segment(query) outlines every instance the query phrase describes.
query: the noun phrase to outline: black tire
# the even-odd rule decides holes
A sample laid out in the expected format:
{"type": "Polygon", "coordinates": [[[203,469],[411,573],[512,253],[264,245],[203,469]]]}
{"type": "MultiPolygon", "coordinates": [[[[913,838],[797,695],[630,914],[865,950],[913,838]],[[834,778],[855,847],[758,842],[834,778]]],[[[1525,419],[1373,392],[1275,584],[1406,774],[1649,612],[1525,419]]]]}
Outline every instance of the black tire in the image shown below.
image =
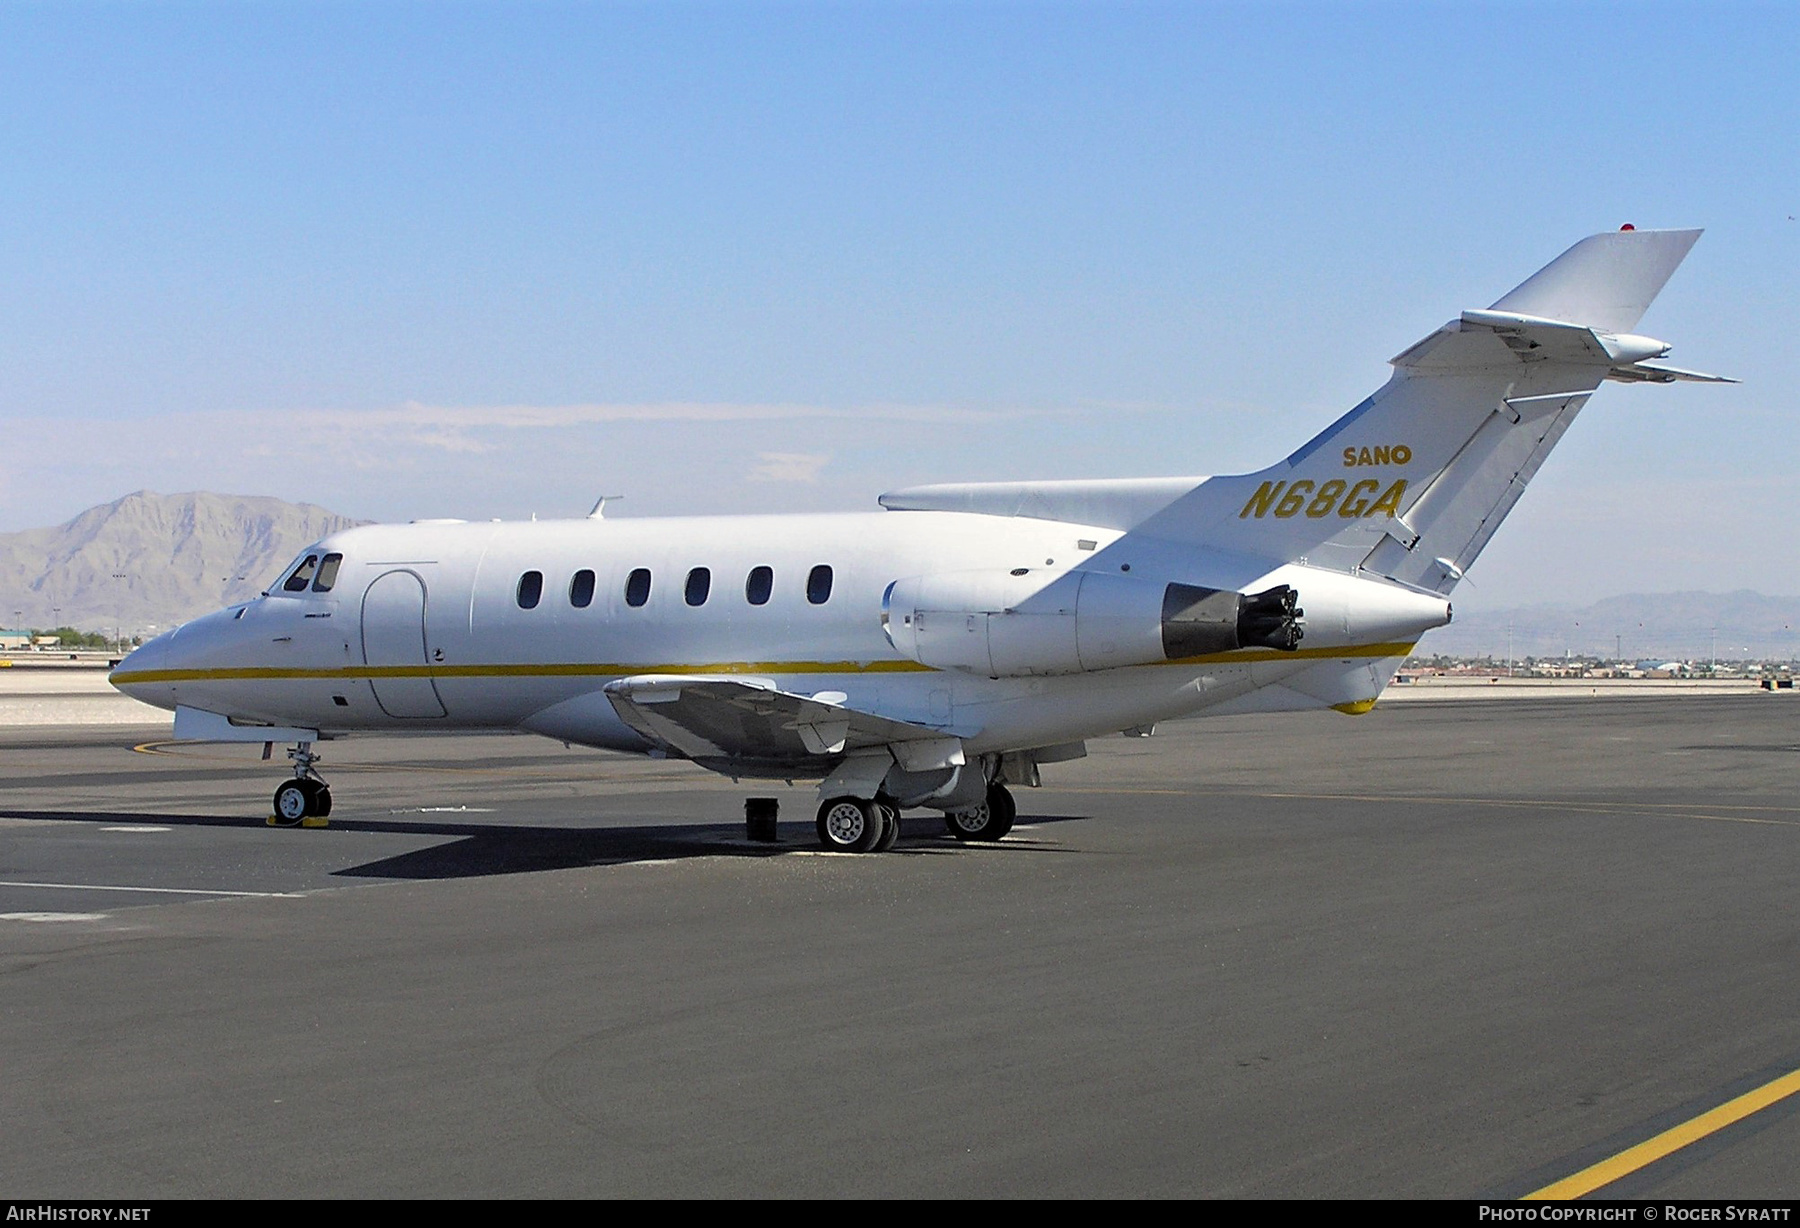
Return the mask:
{"type": "Polygon", "coordinates": [[[986,799],[979,806],[946,814],[947,824],[952,835],[962,841],[997,841],[1011,831],[1016,815],[1016,807],[1009,791],[1003,785],[996,783],[989,786],[986,799]]]}
{"type": "Polygon", "coordinates": [[[872,802],[850,797],[827,799],[819,808],[816,824],[820,845],[827,850],[859,853],[872,851],[880,841],[887,827],[882,809],[872,802]]]}
{"type": "Polygon", "coordinates": [[[276,824],[284,826],[296,826],[312,813],[314,792],[312,788],[313,782],[308,780],[290,779],[283,782],[275,791],[272,802],[276,824]]]}
{"type": "Polygon", "coordinates": [[[890,802],[878,801],[875,804],[881,812],[883,831],[873,850],[877,852],[886,852],[893,848],[901,833],[900,812],[898,807],[890,802]]]}
{"type": "Polygon", "coordinates": [[[1011,832],[1016,819],[1016,803],[1011,793],[1003,784],[996,782],[989,785],[987,803],[992,819],[989,832],[980,838],[998,841],[1011,832]]]}
{"type": "Polygon", "coordinates": [[[318,783],[315,791],[313,815],[321,818],[328,817],[332,810],[332,796],[329,787],[322,783],[318,783]]]}

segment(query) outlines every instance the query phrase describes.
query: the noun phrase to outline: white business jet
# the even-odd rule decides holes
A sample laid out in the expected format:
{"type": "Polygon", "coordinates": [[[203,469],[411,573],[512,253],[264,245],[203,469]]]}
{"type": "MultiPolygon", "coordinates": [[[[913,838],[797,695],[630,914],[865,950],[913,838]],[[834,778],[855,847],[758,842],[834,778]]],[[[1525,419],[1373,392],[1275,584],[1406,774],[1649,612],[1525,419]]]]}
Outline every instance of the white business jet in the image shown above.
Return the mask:
{"type": "Polygon", "coordinates": [[[1719,381],[1658,362],[1670,346],[1631,331],[1701,232],[1624,230],[1583,240],[1486,310],[1470,310],[1396,357],[1383,388],[1271,468],[1244,476],[937,485],[893,491],[874,513],[670,518],[475,523],[436,521],[347,529],[308,547],[261,598],[194,620],[139,647],[111,675],[121,691],[174,711],[177,739],[292,743],[293,774],[273,796],[277,821],[314,823],[331,809],[314,746],[355,731],[522,730],[581,745],[687,760],[734,778],[819,779],[818,839],[829,849],[864,852],[892,846],[904,808],[939,810],[960,839],[998,840],[1014,823],[1013,786],[1037,786],[1041,766],[1084,756],[1086,740],[1194,715],[1317,709],[1366,713],[1422,634],[1451,620],[1448,596],[1601,382],[1719,381]]]}

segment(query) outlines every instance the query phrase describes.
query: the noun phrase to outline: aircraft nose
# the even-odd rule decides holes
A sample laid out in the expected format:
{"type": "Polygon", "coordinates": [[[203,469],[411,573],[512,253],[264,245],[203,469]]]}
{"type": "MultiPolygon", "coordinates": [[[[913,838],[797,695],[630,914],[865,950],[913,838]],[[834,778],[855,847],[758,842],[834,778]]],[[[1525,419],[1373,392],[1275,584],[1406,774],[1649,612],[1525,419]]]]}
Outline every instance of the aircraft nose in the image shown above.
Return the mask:
{"type": "Polygon", "coordinates": [[[176,706],[175,687],[181,665],[178,639],[187,627],[180,627],[159,635],[141,645],[126,656],[107,678],[112,686],[134,699],[171,710],[176,706]]]}

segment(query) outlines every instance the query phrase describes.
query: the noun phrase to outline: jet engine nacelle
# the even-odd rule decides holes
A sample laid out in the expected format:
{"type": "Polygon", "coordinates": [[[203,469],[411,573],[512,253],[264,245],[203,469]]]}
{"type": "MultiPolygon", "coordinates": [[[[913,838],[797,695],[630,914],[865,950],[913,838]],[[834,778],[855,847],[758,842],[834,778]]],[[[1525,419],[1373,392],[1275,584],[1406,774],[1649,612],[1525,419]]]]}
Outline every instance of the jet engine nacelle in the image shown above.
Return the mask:
{"type": "Polygon", "coordinates": [[[1009,572],[954,572],[900,579],[890,586],[884,598],[883,625],[891,644],[903,655],[934,668],[954,668],[995,677],[1078,673],[1154,663],[1248,647],[1294,649],[1303,635],[1294,589],[1284,584],[1255,595],[1108,573],[1075,571],[1052,576],[1027,568],[1009,572]]]}

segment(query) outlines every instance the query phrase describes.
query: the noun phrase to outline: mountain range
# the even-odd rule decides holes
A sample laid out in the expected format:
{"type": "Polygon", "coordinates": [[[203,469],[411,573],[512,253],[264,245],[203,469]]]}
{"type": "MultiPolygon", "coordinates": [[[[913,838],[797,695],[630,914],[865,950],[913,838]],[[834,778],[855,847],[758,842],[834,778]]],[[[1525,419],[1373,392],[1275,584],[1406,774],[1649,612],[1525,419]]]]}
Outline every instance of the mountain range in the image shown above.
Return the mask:
{"type": "Polygon", "coordinates": [[[260,592],[303,547],[332,531],[363,523],[320,507],[271,498],[195,492],[169,495],[140,491],[85,511],[63,525],[0,535],[0,622],[10,627],[70,626],[91,631],[141,633],[162,629],[260,592]]]}

